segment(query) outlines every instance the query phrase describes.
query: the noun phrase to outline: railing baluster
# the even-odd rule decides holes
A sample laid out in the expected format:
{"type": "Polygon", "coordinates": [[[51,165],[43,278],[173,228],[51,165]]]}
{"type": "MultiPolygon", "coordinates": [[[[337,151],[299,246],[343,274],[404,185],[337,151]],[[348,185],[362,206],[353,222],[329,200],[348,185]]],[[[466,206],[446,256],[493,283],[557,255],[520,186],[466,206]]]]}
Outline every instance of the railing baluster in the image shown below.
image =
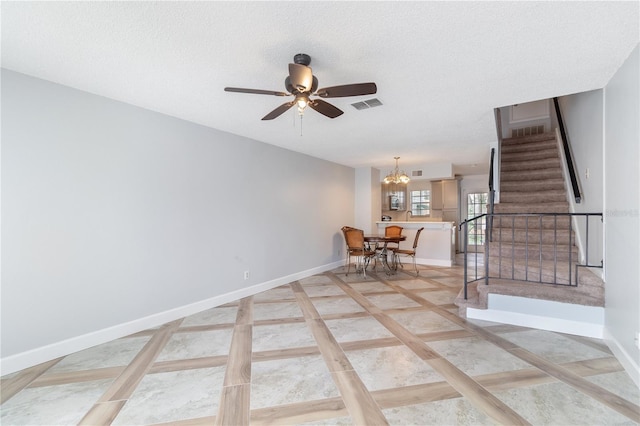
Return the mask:
{"type": "MultiPolygon", "coordinates": [[[[573,285],[571,284],[572,278],[572,250],[569,250],[569,272],[568,277],[569,285],[573,285]]],[[[570,249],[572,245],[572,218],[570,215],[569,220],[569,241],[568,243],[570,249]]],[[[576,287],[577,285],[577,275],[576,277],[576,287]]]]}
{"type": "Polygon", "coordinates": [[[557,261],[558,263],[557,254],[557,246],[558,242],[557,237],[557,215],[554,215],[554,282],[557,282],[557,261]]]}
{"type": "Polygon", "coordinates": [[[502,225],[502,216],[499,216],[500,221],[499,236],[499,246],[498,265],[498,277],[502,278],[502,225]]]}
{"type": "Polygon", "coordinates": [[[588,215],[585,219],[586,223],[586,233],[585,231],[586,237],[585,254],[585,258],[584,263],[588,265],[590,263],[589,260],[589,250],[588,252],[589,246],[589,217],[588,215]]]}
{"type": "Polygon", "coordinates": [[[511,280],[515,279],[515,216],[512,216],[512,222],[511,227],[512,227],[511,248],[511,280]]]}
{"type": "MultiPolygon", "coordinates": [[[[541,284],[542,282],[542,250],[539,251],[538,261],[539,265],[538,266],[539,280],[538,280],[541,284]]],[[[543,241],[542,240],[543,219],[542,221],[543,216],[542,214],[538,214],[539,230],[539,241],[543,241]]]]}
{"type": "MultiPolygon", "coordinates": [[[[489,244],[492,239],[492,235],[493,231],[490,224],[488,227],[485,227],[485,234],[489,237],[485,239],[484,249],[485,247],[484,253],[485,285],[488,285],[489,273],[489,244]]],[[[492,225],[492,218],[491,223],[492,225]]],[[[485,222],[486,223],[489,221],[485,222]]]]}
{"type": "Polygon", "coordinates": [[[528,222],[529,216],[526,216],[525,219],[525,281],[528,281],[528,253],[529,255],[528,249],[529,243],[528,222]]]}

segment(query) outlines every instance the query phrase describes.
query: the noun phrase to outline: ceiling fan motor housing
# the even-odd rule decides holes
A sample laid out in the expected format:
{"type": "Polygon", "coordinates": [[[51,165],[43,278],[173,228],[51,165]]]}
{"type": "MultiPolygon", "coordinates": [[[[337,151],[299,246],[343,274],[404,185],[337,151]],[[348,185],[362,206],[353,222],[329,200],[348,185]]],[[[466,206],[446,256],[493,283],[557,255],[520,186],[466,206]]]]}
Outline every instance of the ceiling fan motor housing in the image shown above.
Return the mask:
{"type": "Polygon", "coordinates": [[[309,66],[311,61],[311,57],[308,55],[303,53],[299,53],[294,56],[294,63],[297,64],[302,65],[309,66]]]}
{"type": "MultiPolygon", "coordinates": [[[[291,84],[291,81],[290,76],[287,76],[285,80],[285,87],[288,92],[292,94],[296,94],[300,92],[291,84]]],[[[312,86],[310,91],[308,92],[313,93],[317,90],[318,86],[318,80],[314,75],[312,78],[312,86]]]]}

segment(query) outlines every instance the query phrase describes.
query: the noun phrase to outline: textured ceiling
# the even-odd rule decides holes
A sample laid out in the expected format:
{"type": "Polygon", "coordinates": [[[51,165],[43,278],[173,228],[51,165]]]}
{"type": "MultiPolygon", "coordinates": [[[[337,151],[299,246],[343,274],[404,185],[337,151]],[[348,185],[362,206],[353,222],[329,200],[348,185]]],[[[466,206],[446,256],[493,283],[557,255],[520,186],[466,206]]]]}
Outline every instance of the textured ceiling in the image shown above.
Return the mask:
{"type": "Polygon", "coordinates": [[[639,2],[293,2],[1,2],[2,27],[2,67],[243,136],[354,167],[372,166],[386,170],[393,166],[393,157],[399,155],[402,168],[433,163],[450,162],[457,166],[488,162],[488,146],[497,139],[492,108],[602,88],[639,41],[639,2]],[[326,99],[346,112],[333,121],[309,109],[300,123],[293,108],[273,121],[260,121],[261,117],[285,101],[280,97],[223,92],[225,86],[283,91],[288,64],[296,53],[308,53],[320,87],[374,81],[378,86],[377,97],[384,106],[358,111],[349,104],[374,97],[326,99]]]}

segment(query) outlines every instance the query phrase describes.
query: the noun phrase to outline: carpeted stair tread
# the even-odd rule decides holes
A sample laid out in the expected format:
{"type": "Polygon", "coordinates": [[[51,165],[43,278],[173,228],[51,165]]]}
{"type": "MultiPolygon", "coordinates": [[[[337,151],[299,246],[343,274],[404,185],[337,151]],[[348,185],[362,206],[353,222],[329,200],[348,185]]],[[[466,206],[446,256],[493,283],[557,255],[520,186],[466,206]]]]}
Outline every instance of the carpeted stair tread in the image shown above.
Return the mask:
{"type": "Polygon", "coordinates": [[[488,294],[498,294],[552,301],[579,305],[600,307],[604,307],[604,286],[601,280],[588,270],[581,273],[585,276],[592,276],[587,281],[599,281],[601,285],[575,287],[571,286],[534,283],[528,281],[494,278],[488,280],[489,284],[485,285],[484,279],[479,280],[468,284],[467,293],[468,299],[464,300],[464,287],[459,293],[454,302],[459,308],[461,315],[466,315],[466,308],[487,309],[488,305],[488,294]]]}
{"type": "Polygon", "coordinates": [[[530,191],[528,192],[512,191],[501,192],[500,197],[502,203],[530,203],[534,204],[552,202],[559,202],[566,201],[566,191],[562,190],[550,190],[546,191],[530,191]]]}
{"type": "Polygon", "coordinates": [[[506,162],[501,165],[501,173],[513,171],[519,171],[523,173],[527,173],[532,170],[537,171],[539,170],[552,169],[556,170],[561,166],[559,158],[556,157],[555,159],[539,159],[524,161],[516,161],[506,162]]]}
{"type": "Polygon", "coordinates": [[[563,179],[562,170],[559,168],[556,169],[548,168],[547,169],[533,170],[527,170],[525,174],[522,170],[504,170],[500,172],[500,178],[501,182],[514,181],[527,181],[551,179],[563,179]]]}
{"type": "Polygon", "coordinates": [[[557,156],[558,149],[555,145],[555,142],[551,143],[544,142],[543,144],[529,144],[517,145],[505,147],[505,151],[501,153],[501,162],[506,158],[508,162],[517,161],[524,159],[524,156],[529,156],[546,158],[550,157],[555,152],[557,156]]]}
{"type": "Polygon", "coordinates": [[[464,300],[462,289],[456,300],[455,304],[461,303],[468,307],[483,309],[487,309],[487,304],[488,294],[498,294],[552,301],[588,306],[604,307],[604,298],[598,294],[594,294],[579,287],[572,287],[560,285],[546,284],[539,284],[518,280],[511,280],[491,278],[488,285],[484,285],[483,281],[477,282],[474,294],[475,298],[473,299],[464,300]]]}
{"type": "Polygon", "coordinates": [[[494,228],[492,234],[492,244],[501,242],[505,245],[511,245],[512,241],[521,244],[527,243],[532,244],[538,244],[541,242],[544,244],[554,244],[566,245],[575,243],[575,233],[566,229],[536,229],[536,230],[520,228],[494,228]]]}
{"type": "MultiPolygon", "coordinates": [[[[524,205],[520,203],[499,203],[494,206],[494,213],[566,213],[570,212],[568,202],[564,201],[565,202],[560,202],[542,203],[529,206],[530,205],[524,205]]],[[[499,220],[498,218],[494,218],[494,225],[497,220],[499,220]]]]}
{"type": "Polygon", "coordinates": [[[501,196],[508,192],[544,192],[556,190],[566,192],[566,190],[563,179],[559,178],[550,178],[552,179],[532,180],[525,180],[501,182],[500,188],[501,190],[501,196]]]}
{"type": "MultiPolygon", "coordinates": [[[[568,262],[555,262],[552,260],[543,260],[541,265],[539,259],[530,259],[526,263],[524,259],[505,259],[500,262],[497,258],[490,257],[489,264],[490,277],[508,279],[525,280],[548,283],[569,284],[575,285],[576,269],[576,264],[572,262],[570,268],[568,262]],[[540,278],[540,272],[542,272],[542,278],[540,278]]],[[[594,287],[589,291],[593,291],[598,294],[603,293],[603,286],[598,278],[593,273],[587,274],[588,268],[578,267],[578,287],[594,287]]]]}
{"type": "Polygon", "coordinates": [[[556,136],[555,132],[547,132],[544,133],[533,135],[505,138],[502,139],[502,145],[511,145],[524,144],[534,142],[547,141],[551,140],[556,141],[556,136]]]}
{"type": "Polygon", "coordinates": [[[503,166],[507,163],[537,160],[542,160],[558,158],[558,150],[555,144],[546,149],[540,149],[532,151],[524,149],[505,152],[501,152],[501,163],[503,166]]]}
{"type": "Polygon", "coordinates": [[[497,257],[498,253],[502,254],[503,261],[511,262],[511,257],[518,260],[538,260],[540,257],[540,252],[542,252],[542,259],[550,261],[556,260],[558,261],[567,262],[570,260],[575,261],[578,257],[577,247],[565,245],[556,246],[545,244],[530,244],[528,245],[515,243],[515,244],[495,243],[489,243],[489,254],[492,259],[497,257]]]}
{"type": "Polygon", "coordinates": [[[537,230],[541,227],[544,229],[569,229],[570,223],[570,216],[560,216],[556,217],[552,216],[520,216],[512,217],[504,216],[501,221],[499,215],[494,219],[493,224],[494,231],[500,228],[508,229],[510,231],[512,227],[522,229],[528,229],[532,231],[537,230]]]}

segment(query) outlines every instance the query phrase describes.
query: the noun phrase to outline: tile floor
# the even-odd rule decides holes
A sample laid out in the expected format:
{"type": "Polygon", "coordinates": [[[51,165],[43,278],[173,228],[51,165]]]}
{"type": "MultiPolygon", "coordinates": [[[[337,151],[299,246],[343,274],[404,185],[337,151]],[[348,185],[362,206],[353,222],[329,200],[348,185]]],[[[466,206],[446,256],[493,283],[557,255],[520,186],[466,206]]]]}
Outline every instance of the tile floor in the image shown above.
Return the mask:
{"type": "Polygon", "coordinates": [[[345,276],[343,268],[301,280],[146,331],[73,354],[2,378],[1,425],[107,424],[124,425],[273,424],[358,425],[540,424],[569,425],[640,424],[640,392],[602,341],[563,334],[460,318],[452,303],[462,283],[461,268],[422,267],[419,278],[400,271],[397,275],[374,274],[345,276]]]}

